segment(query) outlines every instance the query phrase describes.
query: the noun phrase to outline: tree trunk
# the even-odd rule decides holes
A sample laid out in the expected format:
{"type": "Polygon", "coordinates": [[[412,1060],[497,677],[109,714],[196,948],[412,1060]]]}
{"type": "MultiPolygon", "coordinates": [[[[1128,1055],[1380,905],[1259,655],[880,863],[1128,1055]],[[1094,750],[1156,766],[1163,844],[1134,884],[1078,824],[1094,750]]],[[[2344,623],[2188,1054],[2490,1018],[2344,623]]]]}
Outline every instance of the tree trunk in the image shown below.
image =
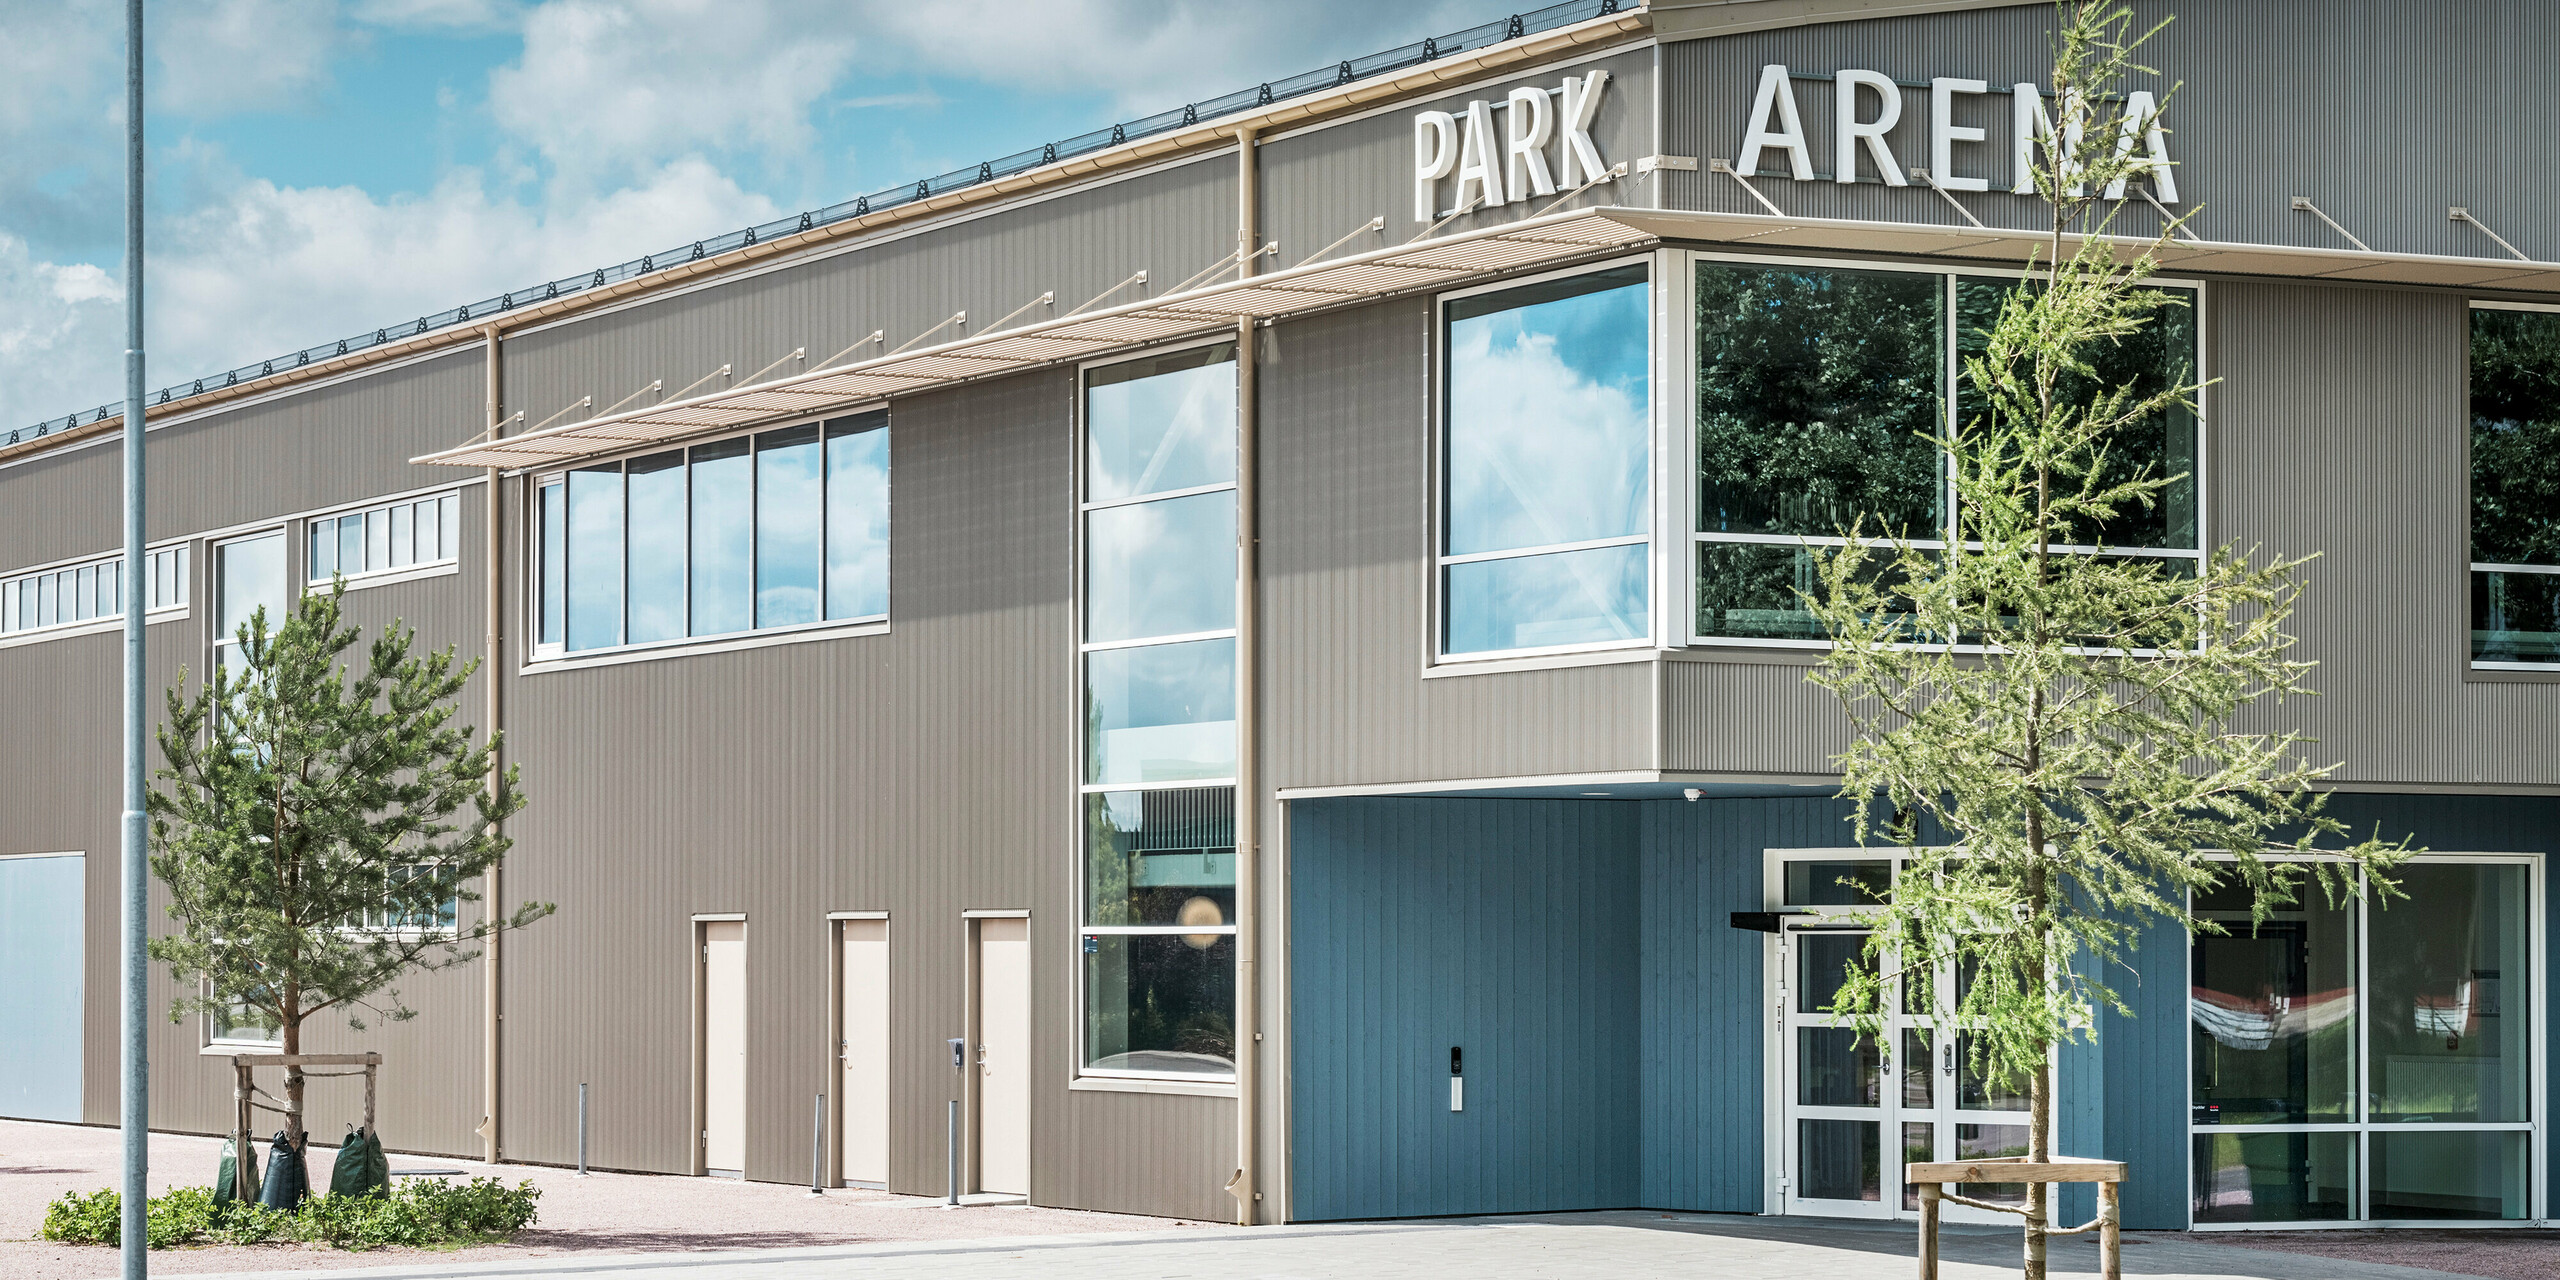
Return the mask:
{"type": "MultiPolygon", "coordinates": [[[[2023,1226],[2022,1280],[2047,1280],[2048,1252],[2052,1184],[2040,1181],[2027,1184],[2027,1200],[2023,1226]]],[[[2029,1081],[2029,1163],[2046,1163],[2053,1159],[2051,1124],[2053,1047],[2045,1045],[2040,1065],[2029,1081]]],[[[2030,872],[2027,896],[2032,921],[2042,925],[2047,887],[2042,869],[2030,872]]],[[[2046,962],[2050,953],[2039,948],[2030,978],[2031,989],[2040,991],[2049,986],[2051,977],[2046,962]]],[[[2031,849],[2041,854],[2044,834],[2041,814],[2030,814],[2031,849]]]]}
{"type": "MultiPolygon", "coordinates": [[[[298,1153],[301,1149],[304,1131],[304,1102],[306,1083],[304,1074],[299,1064],[289,1063],[285,1069],[284,1095],[286,1104],[285,1131],[289,1144],[298,1153]]],[[[281,1052],[289,1057],[301,1054],[299,993],[295,984],[288,983],[280,1004],[281,1052]]]]}

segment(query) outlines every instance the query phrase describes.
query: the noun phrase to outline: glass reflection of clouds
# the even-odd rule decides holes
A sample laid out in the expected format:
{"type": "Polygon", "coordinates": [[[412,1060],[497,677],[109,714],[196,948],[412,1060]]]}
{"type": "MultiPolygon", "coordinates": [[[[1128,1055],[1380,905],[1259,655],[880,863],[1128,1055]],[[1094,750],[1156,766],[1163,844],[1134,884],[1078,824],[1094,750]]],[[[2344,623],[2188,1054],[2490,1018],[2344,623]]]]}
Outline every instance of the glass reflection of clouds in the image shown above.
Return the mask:
{"type": "Polygon", "coordinates": [[[1634,641],[1649,635],[1648,525],[1650,505],[1649,291],[1645,266],[1636,265],[1453,300],[1447,307],[1443,651],[1456,654],[1634,641]]]}
{"type": "Polygon", "coordinates": [[[885,414],[874,414],[843,427],[830,424],[826,442],[826,615],[831,619],[877,617],[888,613],[889,565],[889,456],[885,414]]]}
{"type": "Polygon", "coordinates": [[[1231,343],[1093,370],[1088,374],[1086,502],[1105,502],[1234,481],[1236,474],[1236,377],[1231,343]]]}
{"type": "Polygon", "coordinates": [[[889,496],[887,414],[876,412],[780,429],[554,474],[539,481],[539,649],[577,651],[886,616],[888,591],[889,496]]]}
{"type": "Polygon", "coordinates": [[[1124,784],[1228,778],[1235,775],[1235,640],[1217,639],[1101,650],[1086,655],[1091,735],[1086,781],[1096,784],[1124,784]]]}
{"type": "Polygon", "coordinates": [[[1235,626],[1236,506],[1233,491],[1223,490],[1189,496],[1093,510],[1087,522],[1087,641],[1103,642],[1231,629],[1235,626]]]}

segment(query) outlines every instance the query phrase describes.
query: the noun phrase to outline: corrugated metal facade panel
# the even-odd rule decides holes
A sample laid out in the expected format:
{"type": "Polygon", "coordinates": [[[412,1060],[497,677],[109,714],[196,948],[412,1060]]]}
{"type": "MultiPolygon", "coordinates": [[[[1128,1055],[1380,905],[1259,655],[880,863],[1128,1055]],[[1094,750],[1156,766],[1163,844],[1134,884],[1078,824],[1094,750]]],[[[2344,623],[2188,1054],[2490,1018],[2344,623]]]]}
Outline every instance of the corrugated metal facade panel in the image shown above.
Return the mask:
{"type": "MultiPolygon", "coordinates": [[[[1410,100],[1373,114],[1276,138],[1259,146],[1262,239],[1281,248],[1267,270],[1296,264],[1345,236],[1373,215],[1385,217],[1384,229],[1352,240],[1334,253],[1344,255],[1403,243],[1430,224],[1414,220],[1415,114],[1427,110],[1447,111],[1463,120],[1471,101],[1501,104],[1514,86],[1555,90],[1569,73],[1580,78],[1600,69],[1610,73],[1589,135],[1604,164],[1629,163],[1651,152],[1652,53],[1647,48],[1601,55],[1456,91],[1439,98],[1410,100]]],[[[1534,214],[1557,196],[1526,198],[1453,220],[1444,231],[1492,226],[1534,214]]],[[[1597,187],[1580,198],[1582,205],[1647,205],[1649,179],[1631,179],[1597,187]]],[[[1454,198],[1454,180],[1438,183],[1439,210],[1445,212],[1454,198]]],[[[1550,145],[1547,162],[1554,177],[1555,148],[1550,145]]],[[[1493,115],[1497,131],[1504,116],[1493,115]]]]}
{"type": "Polygon", "coordinates": [[[2325,696],[2255,711],[2242,722],[2255,731],[2292,725],[2321,741],[2307,750],[2315,761],[2344,761],[2337,782],[2552,785],[2560,781],[2551,733],[2560,720],[2560,684],[2468,682],[2468,502],[2465,308],[2461,299],[2426,294],[2236,283],[2211,289],[2212,371],[2223,379],[2208,404],[2212,539],[2281,555],[2320,554],[2303,573],[2308,586],[2291,628],[2300,639],[2295,656],[2318,662],[2309,682],[2325,696]]]}
{"type": "MultiPolygon", "coordinates": [[[[148,457],[148,537],[164,539],[466,478],[461,472],[425,473],[407,463],[409,456],[457,442],[479,428],[485,396],[483,356],[476,351],[453,354],[300,392],[282,398],[150,430],[148,457]]],[[[0,472],[0,573],[61,558],[115,552],[121,541],[121,448],[112,442],[33,457],[0,472]]]]}
{"type": "Polygon", "coordinates": [[[1849,741],[1849,727],[1833,696],[1805,680],[1811,662],[1768,653],[1716,658],[1712,649],[1696,649],[1687,658],[1664,663],[1662,695],[1663,768],[1669,771],[1807,775],[1810,782],[1831,774],[1833,758],[1849,741]]]}
{"type": "Polygon", "coordinates": [[[964,910],[1030,909],[1034,960],[1034,1198],[1037,1202],[1211,1218],[1232,1212],[1220,1189],[1232,1167],[1233,1104],[1225,1099],[1070,1092],[1076,1013],[1073,993],[1076,703],[1070,609],[1072,378],[1060,371],[900,402],[892,414],[892,629],[887,633],[511,678],[511,748],[535,801],[518,824],[509,892],[567,905],[512,946],[508,962],[507,1151],[513,1159],[574,1160],[576,1082],[591,1083],[591,1160],[609,1167],[678,1172],[690,1167],[692,914],[742,911],[748,916],[748,1177],[787,1182],[807,1176],[811,1095],[831,1091],[828,910],[891,913],[891,1187],[928,1194],[943,1189],[949,1036],[964,1034],[964,910]],[[563,982],[569,971],[615,974],[612,982],[563,982]]]}
{"type": "MultiPolygon", "coordinates": [[[[2143,0],[2140,22],[2176,19],[2143,53],[2163,75],[2135,88],[2177,89],[2166,120],[2184,208],[2203,208],[2192,228],[2202,239],[2347,248],[2313,216],[2290,209],[2290,196],[2305,195],[2379,251],[2506,257],[2478,229],[2448,220],[2447,206],[2463,205],[2538,260],[2560,256],[2560,173],[2520,161],[2513,141],[2560,131],[2560,103],[2547,93],[2549,64],[2560,55],[2560,11],[2524,2],[2413,6],[2385,0],[2143,0]],[[2382,156],[2391,180],[2366,180],[2382,156]]],[[[1737,158],[1762,65],[1781,62],[1800,74],[1872,68],[1905,83],[1903,113],[1888,139],[1902,165],[1929,165],[1929,79],[1939,76],[1982,78],[1993,95],[1959,102],[1959,121],[1986,129],[1986,141],[1960,150],[1956,173],[1991,179],[1993,193],[1960,196],[1987,224],[2041,226],[2039,207],[2004,193],[2011,177],[2008,85],[2050,80],[2049,10],[2022,7],[1814,26],[1683,42],[1666,47],[1666,151],[1701,157],[1700,171],[1671,175],[1665,192],[1673,207],[1759,212],[1731,178],[1704,171],[1704,158],[1737,158]]],[[[1864,160],[1860,186],[1834,184],[1832,83],[1797,80],[1797,96],[1819,183],[1763,178],[1759,188],[1790,214],[1960,225],[1957,215],[1923,187],[1885,188],[1864,160]]],[[[2127,202],[2127,229],[2158,225],[2146,204],[2127,202]]],[[[1773,172],[1786,168],[1782,152],[1762,161],[1773,172]]]]}
{"type": "Polygon", "coordinates": [[[1642,663],[1425,679],[1431,596],[1429,356],[1433,305],[1420,299],[1383,303],[1266,330],[1261,374],[1267,783],[1274,788],[1651,768],[1650,670],[1642,663]]]}
{"type": "Polygon", "coordinates": [[[1509,800],[1378,799],[1299,802],[1293,806],[1294,1216],[1300,1220],[1621,1207],[1639,1196],[1636,1033],[1639,920],[1626,907],[1639,879],[1634,805],[1509,800]],[[1449,1049],[1464,1050],[1465,1111],[1449,1111],[1449,1049]]]}
{"type": "MultiPolygon", "coordinates": [[[[638,304],[508,340],[506,400],[538,423],[583,396],[596,397],[589,417],[660,378],[667,398],[726,363],[739,382],[798,348],[806,348],[805,364],[781,366],[771,377],[814,366],[877,329],[886,339],[853,358],[898,348],[965,308],[967,332],[980,332],[1046,291],[1056,293],[1054,305],[1025,310],[1015,323],[1059,316],[1144,269],[1149,280],[1109,298],[1106,307],[1161,294],[1233,249],[1236,201],[1232,151],[760,274],[638,304]]],[[[946,340],[965,331],[955,325],[927,342],[946,340]]]]}
{"type": "MultiPolygon", "coordinates": [[[[120,637],[111,632],[0,647],[0,686],[13,691],[12,712],[46,729],[0,742],[0,852],[79,851],[86,853],[84,1115],[90,1123],[114,1123],[117,1103],[120,867],[118,862],[120,637]]],[[[379,1050],[386,1055],[379,1117],[386,1139],[395,1149],[457,1154],[477,1150],[471,1131],[481,1116],[478,1078],[480,1010],[478,974],[469,968],[400,984],[415,1020],[388,1024],[368,1014],[369,1032],[353,1033],[340,1013],[322,1013],[306,1028],[308,1052],[379,1050]]],[[[200,1016],[172,1024],[164,1015],[176,993],[165,966],[151,967],[153,1124],[160,1129],[219,1133],[231,1124],[231,1082],[227,1060],[198,1054],[205,1037],[200,1016]]],[[[348,597],[348,615],[371,636],[396,617],[416,629],[418,649],[478,645],[479,493],[469,488],[463,494],[462,573],[359,590],[348,597]]],[[[208,664],[209,553],[201,540],[194,545],[190,614],[149,627],[146,688],[167,689],[186,671],[189,691],[208,664]]],[[[341,1082],[314,1082],[310,1127],[326,1141],[361,1114],[361,1092],[341,1082]]],[[[154,880],[149,918],[155,934],[168,933],[167,896],[154,880]]],[[[464,722],[479,720],[477,679],[462,700],[464,722]]],[[[320,465],[352,484],[357,471],[341,460],[320,465]]],[[[259,503],[295,490],[280,488],[233,498],[259,503]]],[[[115,502],[92,488],[91,501],[112,512],[115,502]]],[[[155,746],[146,761],[155,770],[162,762],[155,746]]],[[[12,476],[11,490],[31,486],[12,476]]]]}

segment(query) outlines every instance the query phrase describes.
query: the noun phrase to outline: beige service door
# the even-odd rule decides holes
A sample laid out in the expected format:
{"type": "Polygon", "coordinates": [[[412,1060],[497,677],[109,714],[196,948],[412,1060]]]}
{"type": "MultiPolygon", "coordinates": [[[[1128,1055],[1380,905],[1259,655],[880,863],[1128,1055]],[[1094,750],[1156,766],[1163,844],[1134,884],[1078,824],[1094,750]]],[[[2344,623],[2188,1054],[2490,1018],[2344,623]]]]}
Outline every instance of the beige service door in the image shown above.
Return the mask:
{"type": "Polygon", "coordinates": [[[842,948],[842,1024],[840,1102],[842,1121],[841,1147],[842,1176],[847,1182],[885,1185],[888,1179],[889,1103],[889,951],[887,919],[863,919],[844,922],[842,948]]]}
{"type": "Polygon", "coordinates": [[[978,921],[978,1004],[976,1164],[978,1191],[1028,1195],[1030,1130],[1030,953],[1027,918],[991,918],[978,921]]]}
{"type": "Polygon", "coordinates": [[[704,923],[702,987],[703,999],[704,1163],[711,1173],[738,1176],[743,1172],[746,1083],[746,1007],[745,924],[739,921],[713,921],[704,923]]]}

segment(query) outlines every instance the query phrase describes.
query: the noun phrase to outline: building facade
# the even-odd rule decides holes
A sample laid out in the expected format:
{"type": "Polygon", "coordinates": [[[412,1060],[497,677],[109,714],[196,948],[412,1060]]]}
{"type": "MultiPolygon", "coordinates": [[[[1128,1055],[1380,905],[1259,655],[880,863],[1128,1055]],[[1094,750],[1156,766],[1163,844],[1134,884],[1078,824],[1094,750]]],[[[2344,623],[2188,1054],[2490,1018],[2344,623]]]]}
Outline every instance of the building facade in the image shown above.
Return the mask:
{"type": "MultiPolygon", "coordinates": [[[[531,795],[490,898],[559,908],[473,964],[404,985],[417,1018],[313,1045],[384,1053],[382,1128],[395,1148],[558,1164],[577,1160],[582,1089],[594,1166],[797,1182],[811,1169],[814,1108],[826,1179],[939,1194],[954,1100],[967,1188],[1092,1209],[1257,1222],[1617,1207],[1892,1217],[1912,1210],[1899,1163],[2012,1149],[2020,1108],[1915,1022],[1890,1044],[1854,1044],[1819,1012],[1846,945],[1839,879],[1889,877],[1891,851],[1855,848],[1831,774],[1847,725],[1807,674],[1822,641],[1794,601],[1805,553],[1860,513],[1943,529],[1946,461],[1916,434],[1944,427],[1968,323],[2041,242],[2041,205],[2015,191],[2048,102],[2047,7],[1987,0],[1669,0],[1646,7],[1587,0],[1024,157],[948,184],[370,334],[167,398],[151,419],[150,584],[121,581],[114,421],[80,417],[0,446],[0,696],[21,728],[0,750],[0,1115],[114,1123],[119,593],[148,589],[153,684],[223,663],[238,620],[343,574],[352,616],[486,659],[464,700],[531,795]],[[1782,933],[1734,927],[1733,915],[1800,908],[1782,933]]],[[[2157,283],[2177,296],[2119,372],[2209,382],[2197,413],[2152,424],[2133,447],[2185,482],[2107,539],[2117,554],[2190,561],[2216,547],[2318,555],[2296,626],[2322,696],[2248,719],[2311,733],[2348,821],[2423,844],[2397,903],[2292,912],[2224,939],[2146,935],[2096,1043],[2065,1055],[2063,1149],[2127,1160],[2133,1226],[2541,1222],[2549,1204],[2547,874],[2560,808],[2560,176],[2535,159],[2559,123],[2560,14],[2527,2],[2145,1],[2167,106],[2116,223],[2132,241],[2189,214],[2157,283]]],[[[229,1054],[264,1042],[258,1026],[192,1018],[153,1032],[154,1124],[207,1133],[230,1124],[229,1054]]],[[[353,1109],[316,1083],[314,1129],[353,1109]]]]}

